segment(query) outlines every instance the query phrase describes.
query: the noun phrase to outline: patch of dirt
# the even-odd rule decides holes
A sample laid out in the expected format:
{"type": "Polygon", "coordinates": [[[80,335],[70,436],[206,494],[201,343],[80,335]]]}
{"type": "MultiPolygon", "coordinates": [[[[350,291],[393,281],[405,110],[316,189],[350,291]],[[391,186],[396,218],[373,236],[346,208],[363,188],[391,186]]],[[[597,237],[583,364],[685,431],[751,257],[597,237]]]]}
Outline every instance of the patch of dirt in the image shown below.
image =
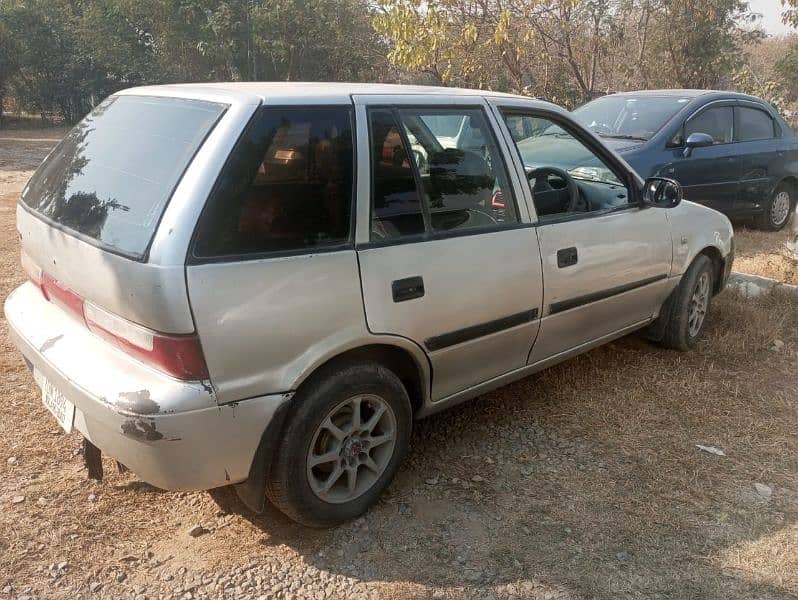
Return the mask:
{"type": "Polygon", "coordinates": [[[768,277],[790,284],[798,285],[798,262],[784,251],[784,244],[792,242],[795,235],[789,225],[779,232],[768,232],[735,225],[736,256],[734,266],[734,270],[741,272],[768,277]]]}
{"type": "MultiPolygon", "coordinates": [[[[260,516],[247,512],[228,489],[205,493],[164,493],[115,470],[112,460],[105,459],[106,481],[88,482],[78,451],[80,436],[63,434],[41,403],[40,393],[10,341],[5,321],[0,317],[0,366],[5,393],[0,433],[0,598],[245,598],[621,598],[798,598],[798,303],[777,293],[746,301],[728,290],[714,301],[706,340],[693,352],[683,354],[662,349],[635,337],[625,338],[416,425],[409,457],[385,497],[363,518],[333,530],[315,531],[292,523],[271,507],[260,516]],[[700,451],[695,444],[720,447],[725,457],[700,451]],[[187,531],[200,524],[209,532],[192,538],[187,531]],[[766,499],[753,485],[766,484],[773,492],[766,499]]],[[[0,177],[14,176],[0,191],[0,298],[21,282],[13,205],[29,171],[49,148],[52,131],[8,133],[19,140],[14,151],[0,137],[0,177]]],[[[741,253],[756,257],[752,237],[741,253]]]]}

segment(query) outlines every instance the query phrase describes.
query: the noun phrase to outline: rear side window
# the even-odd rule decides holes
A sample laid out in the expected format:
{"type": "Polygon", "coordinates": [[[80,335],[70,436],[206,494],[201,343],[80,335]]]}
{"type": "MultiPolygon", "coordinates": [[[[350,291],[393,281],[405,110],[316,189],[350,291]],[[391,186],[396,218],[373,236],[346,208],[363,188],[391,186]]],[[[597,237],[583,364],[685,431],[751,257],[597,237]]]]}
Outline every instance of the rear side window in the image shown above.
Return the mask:
{"type": "Polygon", "coordinates": [[[372,150],[373,205],[372,210],[372,239],[382,239],[424,233],[425,226],[420,195],[418,191],[411,161],[411,151],[408,147],[392,111],[387,109],[369,111],[369,121],[372,150]]]}
{"type": "Polygon", "coordinates": [[[715,144],[720,144],[731,143],[733,140],[733,108],[730,106],[707,108],[686,122],[684,138],[685,140],[693,133],[704,133],[710,135],[713,139],[715,144]]]}
{"type": "Polygon", "coordinates": [[[774,128],[773,119],[765,112],[759,109],[744,107],[738,107],[738,132],[737,137],[738,141],[748,141],[766,139],[774,138],[774,128]]]}
{"type": "Polygon", "coordinates": [[[293,252],[340,245],[349,241],[352,216],[353,190],[353,132],[350,109],[343,107],[305,107],[301,108],[263,108],[239,142],[223,172],[220,181],[201,218],[193,254],[199,258],[231,257],[279,252],[293,252]]]}
{"type": "Polygon", "coordinates": [[[23,204],[57,225],[79,234],[99,246],[136,259],[144,257],[170,196],[193,156],[225,110],[225,105],[184,99],[135,96],[114,96],[104,101],[66,135],[36,172],[22,195],[23,204]]]}

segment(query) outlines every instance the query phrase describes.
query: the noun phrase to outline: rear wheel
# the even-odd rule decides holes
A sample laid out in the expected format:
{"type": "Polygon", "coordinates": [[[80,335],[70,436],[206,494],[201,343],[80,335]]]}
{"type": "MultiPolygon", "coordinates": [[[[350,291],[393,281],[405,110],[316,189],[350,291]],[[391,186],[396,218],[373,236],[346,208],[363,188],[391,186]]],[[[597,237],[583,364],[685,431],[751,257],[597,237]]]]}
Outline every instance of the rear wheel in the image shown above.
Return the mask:
{"type": "Polygon", "coordinates": [[[664,346],[675,349],[685,351],[694,347],[705,326],[706,316],[709,312],[714,285],[714,269],[711,261],[707,256],[702,254],[695,259],[688,269],[674,293],[672,311],[661,342],[664,346]]]}
{"type": "Polygon", "coordinates": [[[394,476],[407,449],[412,421],[410,403],[404,386],[392,371],[376,363],[358,363],[328,370],[302,388],[293,401],[297,408],[289,417],[267,483],[267,495],[274,505],[292,519],[308,526],[319,527],[331,526],[358,516],[375,503],[394,476]]]}
{"type": "Polygon", "coordinates": [[[780,230],[789,222],[791,215],[795,207],[795,194],[792,186],[782,182],[774,191],[765,208],[765,210],[759,219],[759,226],[763,229],[771,230],[775,231],[780,230]]]}

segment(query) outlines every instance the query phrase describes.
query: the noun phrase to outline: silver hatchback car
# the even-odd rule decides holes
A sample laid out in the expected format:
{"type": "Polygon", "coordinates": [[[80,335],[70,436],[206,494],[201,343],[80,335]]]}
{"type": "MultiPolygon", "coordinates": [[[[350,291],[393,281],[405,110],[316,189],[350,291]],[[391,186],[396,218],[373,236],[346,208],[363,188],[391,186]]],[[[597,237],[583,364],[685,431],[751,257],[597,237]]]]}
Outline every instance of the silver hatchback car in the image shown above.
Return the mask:
{"type": "Polygon", "coordinates": [[[261,511],[266,496],[292,519],[313,526],[333,525],[366,511],[392,479],[407,449],[412,422],[638,329],[669,347],[686,350],[700,337],[712,296],[724,287],[733,259],[732,229],[726,216],[682,199],[678,183],[665,179],[641,180],[620,157],[554,105],[526,98],[474,90],[358,84],[244,83],[160,86],[127,90],[107,98],[54,148],[23,191],[17,211],[23,266],[30,278],[4,302],[9,329],[42,391],[43,401],[66,431],[80,431],[91,476],[100,471],[103,451],[156,487],[187,490],[233,485],[250,509],[261,511]]]}

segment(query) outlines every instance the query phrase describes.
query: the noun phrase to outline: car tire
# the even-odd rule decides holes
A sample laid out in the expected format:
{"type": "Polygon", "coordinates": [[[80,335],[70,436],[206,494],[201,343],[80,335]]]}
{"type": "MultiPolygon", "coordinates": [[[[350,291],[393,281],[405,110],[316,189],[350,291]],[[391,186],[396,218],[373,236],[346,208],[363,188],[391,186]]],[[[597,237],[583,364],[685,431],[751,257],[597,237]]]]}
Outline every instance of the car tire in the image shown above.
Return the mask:
{"type": "Polygon", "coordinates": [[[796,194],[793,186],[786,183],[781,183],[775,189],[768,201],[763,212],[758,219],[758,224],[761,229],[773,231],[781,230],[789,221],[795,209],[796,203],[796,194]]]}
{"type": "Polygon", "coordinates": [[[661,344],[666,347],[682,351],[686,351],[694,347],[704,329],[706,318],[710,308],[714,286],[714,270],[711,260],[706,255],[700,254],[691,264],[675,291],[672,299],[671,314],[664,331],[661,344]]]}
{"type": "Polygon", "coordinates": [[[293,399],[294,408],[287,418],[267,481],[266,495],[273,504],[291,519],[311,527],[331,527],[359,516],[375,503],[393,478],[407,450],[412,426],[412,410],[406,389],[398,377],[388,368],[373,362],[360,362],[335,366],[322,371],[301,387],[293,399]]]}

